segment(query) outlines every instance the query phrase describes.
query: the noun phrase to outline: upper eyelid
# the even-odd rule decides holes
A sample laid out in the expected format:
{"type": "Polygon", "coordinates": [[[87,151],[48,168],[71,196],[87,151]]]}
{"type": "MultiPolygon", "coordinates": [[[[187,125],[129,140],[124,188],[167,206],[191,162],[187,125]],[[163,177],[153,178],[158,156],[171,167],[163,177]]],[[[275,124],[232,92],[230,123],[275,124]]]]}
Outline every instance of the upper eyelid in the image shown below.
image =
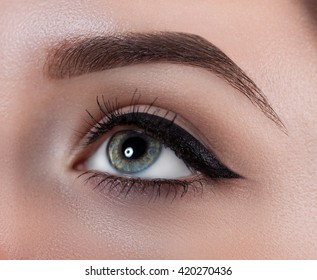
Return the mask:
{"type": "MultiPolygon", "coordinates": [[[[98,108],[103,117],[97,120],[87,109],[86,111],[89,116],[95,123],[95,127],[101,126],[111,118],[114,116],[123,114],[124,109],[126,113],[147,113],[152,114],[156,116],[160,116],[163,118],[168,120],[172,123],[176,122],[187,131],[191,134],[194,134],[196,138],[209,147],[207,140],[202,138],[199,132],[189,121],[180,116],[176,113],[166,109],[155,106],[158,99],[157,96],[152,102],[148,104],[143,104],[141,101],[140,103],[141,95],[137,93],[137,88],[133,94],[130,102],[128,106],[121,107],[120,102],[116,99],[113,101],[110,100],[106,101],[104,95],[96,97],[96,101],[98,108]]],[[[100,137],[95,137],[91,138],[86,136],[87,139],[86,144],[89,145],[96,141],[100,137]]]]}
{"type": "MultiPolygon", "coordinates": [[[[103,107],[97,96],[97,104],[102,113],[106,115],[106,120],[103,119],[97,123],[96,131],[89,136],[86,145],[91,145],[114,127],[118,125],[127,125],[128,123],[117,122],[117,113],[119,119],[129,116],[134,118],[134,124],[140,127],[140,123],[135,123],[140,116],[149,117],[147,120],[147,124],[156,119],[157,123],[151,123],[154,127],[160,123],[165,124],[164,131],[157,129],[155,133],[153,128],[150,136],[157,138],[159,134],[164,134],[160,140],[173,150],[177,156],[178,151],[183,150],[183,152],[178,154],[180,158],[196,170],[201,172],[213,178],[217,177],[216,173],[221,174],[219,177],[230,178],[244,178],[244,177],[234,172],[224,165],[222,163],[215,155],[215,153],[208,148],[195,137],[185,129],[175,124],[176,114],[171,119],[167,120],[161,117],[148,113],[150,108],[156,108],[154,106],[155,100],[143,110],[131,111],[123,114],[117,106],[121,107],[118,103],[112,106],[111,103],[106,103],[103,99],[104,105],[109,108],[103,107]],[[175,143],[171,143],[177,139],[179,147],[175,147],[175,143]],[[113,117],[114,123],[110,123],[113,117]],[[183,137],[179,137],[180,134],[183,137]]],[[[146,130],[146,126],[139,128],[146,130]]],[[[139,103],[139,98],[137,98],[136,103],[139,103]]],[[[88,114],[96,121],[90,113],[88,114]]],[[[139,105],[135,105],[137,109],[139,105]]]]}

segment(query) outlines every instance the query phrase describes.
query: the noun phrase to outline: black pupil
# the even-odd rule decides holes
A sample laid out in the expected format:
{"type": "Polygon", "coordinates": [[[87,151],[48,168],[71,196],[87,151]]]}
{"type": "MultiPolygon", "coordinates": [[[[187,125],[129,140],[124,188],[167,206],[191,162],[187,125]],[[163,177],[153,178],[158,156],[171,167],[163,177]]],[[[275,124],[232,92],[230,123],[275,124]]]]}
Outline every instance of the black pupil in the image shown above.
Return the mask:
{"type": "Polygon", "coordinates": [[[147,141],[144,139],[140,137],[136,136],[126,139],[122,146],[122,153],[125,158],[133,160],[138,159],[144,156],[147,150],[147,141]]]}

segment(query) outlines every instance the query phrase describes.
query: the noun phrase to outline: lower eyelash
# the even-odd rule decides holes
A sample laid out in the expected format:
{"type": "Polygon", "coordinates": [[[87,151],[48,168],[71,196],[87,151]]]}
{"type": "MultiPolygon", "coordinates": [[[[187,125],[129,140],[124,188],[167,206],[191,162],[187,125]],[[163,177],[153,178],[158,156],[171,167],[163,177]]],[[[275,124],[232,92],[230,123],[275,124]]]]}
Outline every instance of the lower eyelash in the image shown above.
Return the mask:
{"type": "Polygon", "coordinates": [[[195,194],[203,192],[203,183],[207,180],[201,175],[197,175],[190,179],[184,180],[170,179],[148,179],[129,177],[118,177],[118,176],[96,171],[87,171],[76,177],[80,178],[84,177],[84,181],[86,184],[92,181],[93,187],[94,190],[98,190],[102,192],[107,192],[110,194],[114,194],[117,196],[122,196],[127,197],[129,194],[136,193],[149,196],[149,200],[156,200],[160,198],[171,198],[173,202],[177,198],[182,198],[190,192],[195,194]]]}

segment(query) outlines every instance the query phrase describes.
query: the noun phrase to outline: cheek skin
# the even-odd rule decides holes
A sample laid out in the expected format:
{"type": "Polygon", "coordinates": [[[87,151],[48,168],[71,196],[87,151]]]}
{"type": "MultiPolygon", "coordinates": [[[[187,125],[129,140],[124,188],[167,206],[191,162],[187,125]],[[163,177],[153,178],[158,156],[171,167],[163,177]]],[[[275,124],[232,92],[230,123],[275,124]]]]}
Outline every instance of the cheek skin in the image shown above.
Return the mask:
{"type": "MultiPolygon", "coordinates": [[[[0,219],[0,258],[71,258],[112,259],[165,258],[204,258],[239,258],[316,258],[317,215],[316,166],[317,153],[316,110],[316,57],[315,40],[301,24],[306,25],[305,17],[296,6],[287,1],[273,1],[269,6],[265,0],[252,5],[247,1],[214,3],[199,5],[187,0],[180,7],[178,1],[140,1],[132,4],[128,1],[105,2],[96,0],[87,7],[75,1],[53,2],[29,1],[23,4],[19,1],[4,1],[0,21],[0,41],[5,42],[0,54],[0,132],[7,137],[0,137],[0,175],[1,179],[0,212],[4,218],[0,219]],[[77,125],[78,115],[86,109],[80,97],[74,98],[67,95],[67,90],[60,89],[58,99],[51,98],[47,93],[53,90],[41,74],[45,53],[42,49],[47,41],[53,41],[64,34],[73,34],[107,32],[127,30],[142,31],[147,30],[175,30],[200,34],[220,47],[256,80],[284,121],[289,131],[288,136],[254,127],[261,147],[240,148],[254,165],[255,180],[229,188],[221,188],[206,193],[204,197],[187,197],[177,202],[138,203],[131,200],[117,199],[93,191],[91,186],[84,185],[67,166],[73,136],[70,131],[77,125]]],[[[241,127],[241,134],[235,136],[242,142],[248,132],[245,127],[241,127]]],[[[202,112],[209,112],[207,102],[202,112]]],[[[200,116],[208,122],[207,113],[200,116]]]]}

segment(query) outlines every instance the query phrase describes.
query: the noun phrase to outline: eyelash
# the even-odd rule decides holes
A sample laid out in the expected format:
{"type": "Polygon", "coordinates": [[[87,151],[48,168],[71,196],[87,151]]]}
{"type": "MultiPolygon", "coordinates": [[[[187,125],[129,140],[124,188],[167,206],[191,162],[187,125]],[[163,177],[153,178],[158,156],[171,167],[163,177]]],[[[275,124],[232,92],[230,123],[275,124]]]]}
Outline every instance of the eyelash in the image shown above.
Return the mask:
{"type": "Polygon", "coordinates": [[[126,197],[131,191],[133,188],[133,192],[137,194],[145,194],[149,195],[150,200],[154,199],[155,200],[161,197],[166,198],[172,196],[172,201],[178,196],[182,198],[191,190],[195,193],[203,192],[203,183],[207,180],[202,176],[197,176],[188,180],[162,179],[150,179],[132,178],[118,177],[114,175],[104,173],[95,171],[87,171],[78,176],[78,178],[86,175],[88,176],[84,181],[86,184],[92,181],[95,190],[98,189],[102,192],[107,189],[110,194],[113,190],[118,196],[122,195],[126,197]]]}
{"type": "Polygon", "coordinates": [[[187,179],[145,179],[130,177],[121,177],[97,171],[85,171],[78,177],[86,177],[85,183],[92,181],[95,189],[114,191],[119,195],[127,196],[131,191],[142,194],[146,193],[152,198],[156,199],[162,196],[166,198],[172,194],[173,200],[178,196],[183,197],[189,190],[193,190],[194,192],[203,191],[203,186],[206,181],[210,180],[214,183],[222,179],[236,179],[242,177],[223,165],[212,153],[187,131],[174,123],[178,115],[166,110],[164,116],[162,117],[156,115],[160,109],[155,110],[153,114],[148,113],[153,108],[157,98],[150,104],[144,107],[142,111],[140,109],[140,101],[141,95],[137,95],[135,90],[129,106],[129,111],[125,112],[116,98],[114,102],[105,100],[103,95],[101,102],[97,95],[96,102],[102,118],[99,122],[87,109],[86,112],[94,123],[89,125],[93,126],[86,137],[85,146],[89,146],[95,142],[105,134],[114,128],[121,125],[132,125],[142,129],[144,133],[160,141],[165,145],[173,150],[177,156],[181,159],[193,170],[201,172],[187,179]],[[169,119],[166,117],[170,115],[174,116],[169,119]],[[199,151],[195,156],[194,150],[199,151]]]}

